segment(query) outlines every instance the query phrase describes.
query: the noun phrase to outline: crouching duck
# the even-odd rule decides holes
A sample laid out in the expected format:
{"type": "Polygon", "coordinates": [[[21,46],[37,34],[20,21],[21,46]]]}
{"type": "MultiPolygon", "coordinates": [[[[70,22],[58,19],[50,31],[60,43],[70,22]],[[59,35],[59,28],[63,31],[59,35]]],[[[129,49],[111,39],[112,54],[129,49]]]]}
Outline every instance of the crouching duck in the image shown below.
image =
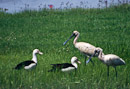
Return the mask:
{"type": "Polygon", "coordinates": [[[76,70],[78,67],[77,63],[81,64],[81,62],[76,58],[78,57],[72,57],[71,59],[71,63],[67,63],[55,64],[50,64],[52,65],[52,69],[47,72],[59,71],[66,72],[73,70],[76,70]]]}
{"type": "Polygon", "coordinates": [[[40,49],[34,49],[33,52],[33,56],[32,60],[30,60],[24,61],[18,64],[14,69],[18,70],[23,68],[27,70],[32,69],[35,67],[36,67],[37,63],[37,59],[36,54],[38,54],[42,55],[43,53],[38,50],[40,49]]]}

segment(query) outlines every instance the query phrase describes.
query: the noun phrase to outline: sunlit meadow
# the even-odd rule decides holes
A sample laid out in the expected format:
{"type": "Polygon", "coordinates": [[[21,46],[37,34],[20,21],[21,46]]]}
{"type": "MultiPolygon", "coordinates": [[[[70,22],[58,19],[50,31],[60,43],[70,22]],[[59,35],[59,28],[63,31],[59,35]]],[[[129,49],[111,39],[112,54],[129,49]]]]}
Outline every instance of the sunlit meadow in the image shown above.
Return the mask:
{"type": "Polygon", "coordinates": [[[126,5],[127,6],[123,5],[123,6],[107,8],[105,9],[83,9],[59,10],[49,10],[45,9],[39,12],[37,11],[26,11],[19,13],[13,14],[9,14],[0,12],[0,89],[130,89],[130,6],[126,5]],[[121,57],[126,63],[126,65],[117,67],[118,75],[117,79],[115,76],[115,72],[113,67],[110,67],[110,75],[111,76],[107,77],[107,67],[96,58],[93,58],[95,65],[94,67],[91,62],[84,67],[84,57],[73,45],[73,38],[66,44],[68,45],[63,46],[63,42],[67,40],[74,30],[80,31],[80,36],[78,41],[82,41],[90,43],[96,46],[102,48],[105,54],[109,54],[110,53],[115,54],[121,57]],[[76,73],[72,72],[68,73],[57,72],[53,73],[47,71],[51,68],[50,64],[59,63],[70,62],[71,56],[76,56],[83,63],[78,65],[78,69],[76,73]],[[45,54],[41,55],[37,55],[38,59],[38,64],[36,68],[30,71],[25,70],[23,69],[18,71],[13,69],[17,64],[23,61],[27,60],[31,60],[32,56],[32,52],[36,47],[45,54]]]}

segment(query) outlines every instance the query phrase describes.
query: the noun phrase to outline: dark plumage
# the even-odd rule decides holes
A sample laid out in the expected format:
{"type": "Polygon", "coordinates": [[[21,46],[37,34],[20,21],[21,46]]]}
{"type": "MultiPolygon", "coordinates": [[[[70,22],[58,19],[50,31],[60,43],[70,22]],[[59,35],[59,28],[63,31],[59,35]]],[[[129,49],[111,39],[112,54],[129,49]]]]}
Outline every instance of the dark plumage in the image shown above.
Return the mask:
{"type": "Polygon", "coordinates": [[[47,72],[52,72],[57,70],[58,71],[66,72],[69,71],[76,69],[75,70],[79,67],[78,66],[76,63],[80,63],[80,61],[78,61],[77,57],[72,57],[71,59],[71,63],[67,63],[55,64],[50,64],[52,65],[52,69],[47,72]]]}
{"type": "Polygon", "coordinates": [[[50,64],[52,65],[52,69],[47,72],[57,71],[55,70],[61,70],[63,68],[74,67],[76,67],[69,63],[63,63],[61,64],[50,64]]]}
{"type": "Polygon", "coordinates": [[[18,64],[15,68],[16,69],[20,69],[24,67],[25,66],[27,66],[33,63],[36,63],[34,61],[28,60],[30,61],[25,61],[18,64]]]}

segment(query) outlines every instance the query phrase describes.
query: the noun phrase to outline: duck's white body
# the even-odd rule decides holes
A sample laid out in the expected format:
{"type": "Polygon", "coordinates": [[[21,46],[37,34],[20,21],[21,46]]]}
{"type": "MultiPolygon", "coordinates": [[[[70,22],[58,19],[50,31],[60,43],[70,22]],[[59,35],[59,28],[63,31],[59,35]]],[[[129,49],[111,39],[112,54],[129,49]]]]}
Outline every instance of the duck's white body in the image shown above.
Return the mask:
{"type": "Polygon", "coordinates": [[[77,68],[74,67],[67,67],[69,68],[64,68],[60,70],[63,72],[68,72],[73,70],[77,68]]]}
{"type": "Polygon", "coordinates": [[[32,69],[36,67],[37,63],[32,63],[29,65],[24,67],[24,69],[28,70],[32,69]]]}

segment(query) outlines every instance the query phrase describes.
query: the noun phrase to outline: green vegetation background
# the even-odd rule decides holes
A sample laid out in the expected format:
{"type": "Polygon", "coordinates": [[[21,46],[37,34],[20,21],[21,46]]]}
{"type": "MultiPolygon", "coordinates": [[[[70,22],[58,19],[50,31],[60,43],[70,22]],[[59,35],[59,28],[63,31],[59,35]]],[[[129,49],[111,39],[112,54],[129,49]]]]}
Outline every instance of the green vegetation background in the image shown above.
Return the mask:
{"type": "Polygon", "coordinates": [[[47,10],[45,9],[39,12],[35,11],[26,11],[19,13],[13,14],[9,14],[0,12],[0,89],[130,89],[130,6],[120,6],[118,7],[114,7],[106,9],[82,9],[60,10],[47,10]],[[95,63],[95,67],[90,63],[86,66],[84,66],[84,56],[74,47],[72,43],[73,39],[68,42],[67,45],[63,46],[63,42],[67,40],[74,30],[80,31],[80,36],[78,41],[82,41],[90,43],[95,46],[103,48],[104,53],[107,54],[111,53],[120,56],[126,63],[126,65],[117,67],[118,75],[116,79],[114,68],[110,67],[110,78],[107,77],[107,67],[96,58],[92,58],[95,63]],[[53,73],[47,72],[52,66],[49,64],[69,62],[72,56],[77,56],[82,63],[78,68],[76,76],[74,72],[69,73],[65,73],[57,72],[53,73]],[[20,62],[31,59],[32,57],[32,50],[37,48],[44,53],[42,56],[38,54],[38,64],[36,68],[31,71],[21,70],[17,71],[12,69],[20,62]]]}

